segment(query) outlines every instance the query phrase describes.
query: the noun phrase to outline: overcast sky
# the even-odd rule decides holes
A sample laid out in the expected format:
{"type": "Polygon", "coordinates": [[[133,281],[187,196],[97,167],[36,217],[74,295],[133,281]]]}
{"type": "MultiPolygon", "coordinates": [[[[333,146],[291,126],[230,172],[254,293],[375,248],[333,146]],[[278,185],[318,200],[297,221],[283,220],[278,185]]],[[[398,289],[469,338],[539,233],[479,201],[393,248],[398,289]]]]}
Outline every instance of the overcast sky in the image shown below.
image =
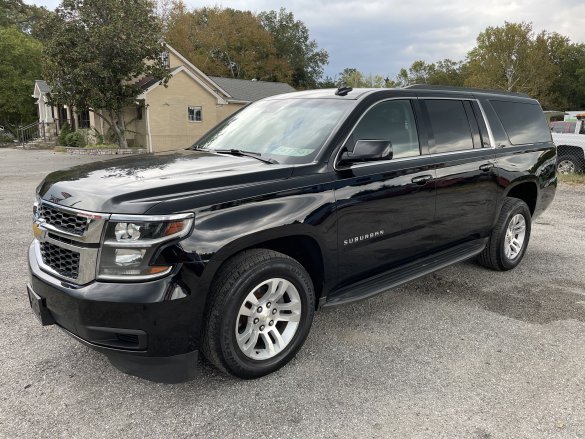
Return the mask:
{"type": "MultiPolygon", "coordinates": [[[[409,67],[417,58],[430,62],[446,58],[461,60],[474,45],[477,34],[488,26],[501,26],[506,21],[532,21],[535,31],[555,31],[567,36],[574,42],[585,43],[585,0],[403,0],[399,1],[301,0],[274,1],[266,0],[206,1],[184,0],[190,7],[211,6],[218,5],[257,12],[285,7],[306,24],[312,37],[330,54],[330,61],[325,73],[332,77],[347,67],[354,67],[364,72],[394,77],[401,67],[409,67]]],[[[52,9],[58,5],[59,0],[24,0],[28,3],[45,6],[52,9]]]]}

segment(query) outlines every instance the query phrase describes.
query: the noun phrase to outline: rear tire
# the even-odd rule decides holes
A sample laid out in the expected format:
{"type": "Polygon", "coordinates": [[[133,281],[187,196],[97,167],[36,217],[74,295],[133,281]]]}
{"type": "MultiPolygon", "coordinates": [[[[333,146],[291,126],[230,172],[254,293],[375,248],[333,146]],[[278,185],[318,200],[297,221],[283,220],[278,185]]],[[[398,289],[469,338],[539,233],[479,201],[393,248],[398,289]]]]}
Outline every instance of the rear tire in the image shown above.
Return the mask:
{"type": "Polygon", "coordinates": [[[505,198],[502,207],[497,223],[491,233],[488,243],[482,253],[478,256],[477,260],[479,264],[491,269],[499,271],[506,271],[515,268],[521,261],[525,253],[529,240],[531,229],[531,216],[529,208],[524,201],[514,198],[505,198]]]}
{"type": "Polygon", "coordinates": [[[202,352],[211,363],[221,370],[240,378],[248,379],[264,376],[282,367],[294,357],[303,344],[310,330],[315,310],[315,296],[311,278],[302,265],[288,256],[268,249],[253,249],[243,251],[226,262],[220,269],[210,291],[208,308],[202,342],[202,352]]]}

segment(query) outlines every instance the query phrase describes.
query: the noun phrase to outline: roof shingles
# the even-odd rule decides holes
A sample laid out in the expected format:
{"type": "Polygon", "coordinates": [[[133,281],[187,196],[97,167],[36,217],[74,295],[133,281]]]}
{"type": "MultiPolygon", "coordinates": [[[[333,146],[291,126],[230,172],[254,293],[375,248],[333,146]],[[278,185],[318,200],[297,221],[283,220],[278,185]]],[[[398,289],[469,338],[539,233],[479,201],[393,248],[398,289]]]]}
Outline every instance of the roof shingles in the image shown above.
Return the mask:
{"type": "Polygon", "coordinates": [[[277,82],[271,82],[251,80],[246,80],[220,77],[212,76],[208,77],[222,89],[230,95],[233,100],[249,102],[255,101],[267,97],[296,91],[293,87],[288,84],[277,82]]]}

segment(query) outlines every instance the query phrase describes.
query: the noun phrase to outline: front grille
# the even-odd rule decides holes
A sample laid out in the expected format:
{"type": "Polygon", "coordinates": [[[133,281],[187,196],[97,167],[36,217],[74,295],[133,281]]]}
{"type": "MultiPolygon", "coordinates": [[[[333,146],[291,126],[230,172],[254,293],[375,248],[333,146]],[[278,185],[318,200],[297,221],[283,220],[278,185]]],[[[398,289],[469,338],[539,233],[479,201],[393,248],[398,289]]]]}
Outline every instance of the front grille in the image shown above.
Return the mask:
{"type": "Polygon", "coordinates": [[[59,209],[43,203],[40,207],[39,217],[45,220],[46,223],[66,232],[72,233],[81,237],[85,232],[88,224],[88,219],[59,209]]]}
{"type": "Polygon", "coordinates": [[[63,276],[72,279],[77,279],[79,275],[79,268],[80,254],[70,250],[62,248],[49,242],[41,242],[40,245],[41,256],[44,264],[63,276]]]}

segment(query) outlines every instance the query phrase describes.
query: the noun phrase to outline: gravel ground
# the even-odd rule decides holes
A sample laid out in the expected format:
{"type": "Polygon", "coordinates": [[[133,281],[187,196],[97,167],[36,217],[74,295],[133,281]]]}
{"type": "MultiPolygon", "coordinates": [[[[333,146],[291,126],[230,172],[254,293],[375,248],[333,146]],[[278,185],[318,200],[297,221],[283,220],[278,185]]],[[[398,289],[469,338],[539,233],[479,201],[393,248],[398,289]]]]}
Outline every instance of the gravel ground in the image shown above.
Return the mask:
{"type": "Polygon", "coordinates": [[[371,300],[318,312],[308,342],[290,365],[270,376],[254,381],[241,381],[224,376],[203,362],[199,379],[178,385],[162,385],[127,376],[110,366],[105,357],[79,344],[55,328],[41,328],[30,311],[24,288],[27,278],[26,248],[31,239],[30,222],[34,189],[46,172],[96,159],[42,151],[0,150],[0,230],[1,236],[0,283],[0,437],[71,438],[153,437],[250,438],[375,438],[585,438],[585,187],[561,185],[553,205],[535,224],[526,258],[516,270],[504,273],[490,272],[467,261],[410,283],[371,300]]]}

